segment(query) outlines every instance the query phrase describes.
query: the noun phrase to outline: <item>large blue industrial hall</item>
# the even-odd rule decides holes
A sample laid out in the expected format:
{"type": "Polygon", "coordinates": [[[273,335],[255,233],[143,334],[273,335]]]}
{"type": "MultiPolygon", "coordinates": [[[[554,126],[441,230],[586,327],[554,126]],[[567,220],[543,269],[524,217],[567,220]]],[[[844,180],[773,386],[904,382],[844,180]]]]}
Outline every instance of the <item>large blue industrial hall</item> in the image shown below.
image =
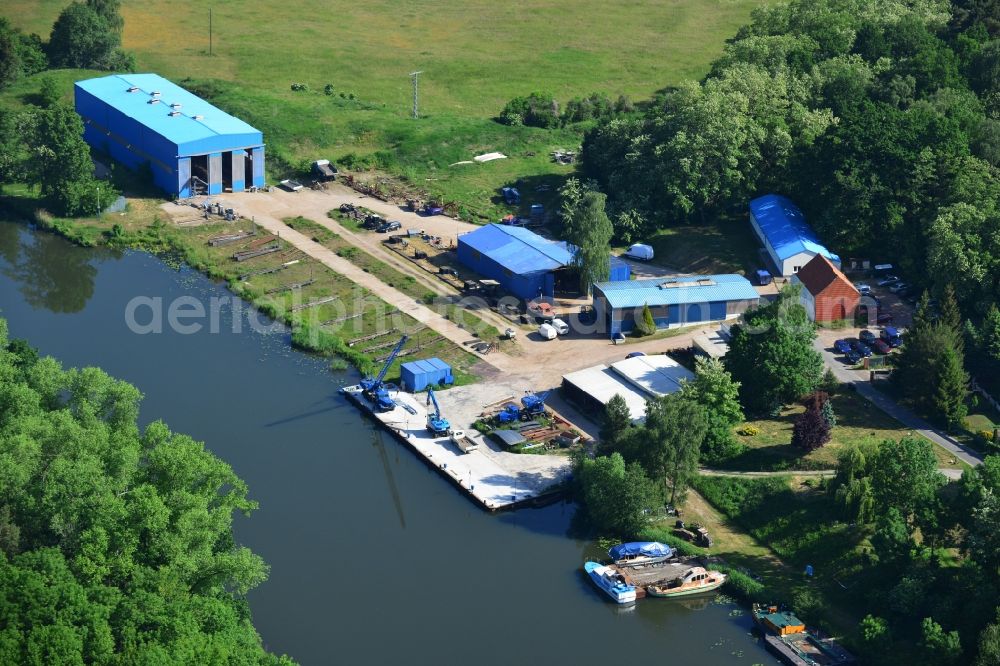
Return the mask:
{"type": "Polygon", "coordinates": [[[182,198],[198,194],[219,194],[225,191],[239,191],[264,185],[264,144],[261,132],[157,74],[120,74],[80,81],[75,84],[75,107],[85,126],[84,139],[95,149],[134,169],[145,163],[150,165],[155,183],[168,193],[182,198]]]}

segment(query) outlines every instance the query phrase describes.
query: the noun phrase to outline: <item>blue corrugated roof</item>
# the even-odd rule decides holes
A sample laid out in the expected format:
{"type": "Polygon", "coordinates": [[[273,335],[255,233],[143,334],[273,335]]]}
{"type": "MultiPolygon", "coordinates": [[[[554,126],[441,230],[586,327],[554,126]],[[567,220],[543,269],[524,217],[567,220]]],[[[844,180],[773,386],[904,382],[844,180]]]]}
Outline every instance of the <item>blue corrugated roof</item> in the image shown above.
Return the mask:
{"type": "Polygon", "coordinates": [[[653,306],[680,305],[726,301],[759,299],[759,295],[748,280],[740,275],[726,274],[722,275],[700,275],[672,278],[661,278],[634,280],[623,282],[603,282],[596,285],[605,296],[610,307],[616,309],[639,308],[646,304],[653,306]]]}
{"type": "Polygon", "coordinates": [[[780,260],[784,260],[803,252],[810,252],[822,255],[839,264],[841,259],[822,245],[812,228],[807,224],[801,210],[789,199],[781,195],[769,194],[750,201],[750,210],[762,232],[780,260]]]}
{"type": "Polygon", "coordinates": [[[459,243],[463,243],[489,257],[505,268],[517,274],[554,270],[572,264],[573,255],[565,243],[548,240],[527,229],[504,225],[490,224],[459,237],[459,243]]]}
{"type": "Polygon", "coordinates": [[[257,143],[262,143],[262,136],[260,132],[245,122],[228,114],[190,92],[156,74],[118,74],[75,82],[78,87],[109,105],[175,144],[179,145],[221,135],[238,135],[257,134],[257,143]],[[160,102],[151,105],[152,93],[159,91],[160,102]],[[172,110],[180,111],[179,115],[169,116],[172,110]],[[171,104],[180,104],[180,108],[172,109],[171,104]],[[129,88],[139,89],[130,93],[129,88]]]}

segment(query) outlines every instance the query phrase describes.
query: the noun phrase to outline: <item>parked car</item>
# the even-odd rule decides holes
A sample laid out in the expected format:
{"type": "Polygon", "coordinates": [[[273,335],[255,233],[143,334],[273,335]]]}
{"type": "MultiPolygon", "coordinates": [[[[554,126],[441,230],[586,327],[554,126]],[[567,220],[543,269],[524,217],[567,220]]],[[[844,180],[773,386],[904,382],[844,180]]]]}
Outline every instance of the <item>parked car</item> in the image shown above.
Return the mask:
{"type": "Polygon", "coordinates": [[[892,347],[900,347],[903,343],[902,337],[899,333],[897,329],[891,326],[885,326],[880,333],[880,339],[892,347]]]}
{"type": "Polygon", "coordinates": [[[839,339],[834,342],[834,346],[835,350],[839,353],[846,354],[851,351],[852,347],[848,341],[843,339],[839,339]]]}
{"type": "Polygon", "coordinates": [[[623,256],[634,259],[646,261],[652,260],[654,257],[654,249],[649,245],[637,243],[630,246],[625,252],[623,256]]]}
{"type": "Polygon", "coordinates": [[[871,345],[878,337],[871,331],[867,329],[864,329],[859,332],[859,340],[867,345],[871,345]]]}
{"type": "Polygon", "coordinates": [[[891,314],[885,313],[883,314],[879,314],[877,318],[877,324],[883,326],[892,324],[894,321],[894,316],[891,314]]]}
{"type": "Polygon", "coordinates": [[[867,284],[863,283],[855,283],[854,286],[861,295],[871,295],[871,286],[867,284]]]}
{"type": "Polygon", "coordinates": [[[551,326],[554,327],[559,335],[565,335],[570,332],[570,328],[566,322],[559,318],[554,318],[550,323],[551,326]]]}
{"type": "Polygon", "coordinates": [[[873,342],[873,348],[875,352],[881,354],[885,355],[891,353],[892,347],[884,341],[880,339],[878,339],[873,342]]]}
{"type": "Polygon", "coordinates": [[[852,347],[855,352],[866,358],[872,356],[872,349],[866,344],[860,341],[858,341],[854,343],[853,342],[852,347]]]}
{"type": "Polygon", "coordinates": [[[889,291],[895,294],[899,294],[908,290],[909,286],[904,282],[899,281],[895,283],[889,287],[889,291]]]}
{"type": "Polygon", "coordinates": [[[639,351],[635,352],[632,352],[628,354],[627,354],[625,358],[628,359],[645,356],[647,355],[643,352],[639,351]]]}
{"type": "Polygon", "coordinates": [[[860,354],[852,349],[852,350],[845,354],[845,359],[849,364],[854,365],[860,362],[861,358],[861,354],[860,354]]]}
{"type": "Polygon", "coordinates": [[[456,277],[458,276],[457,272],[453,267],[442,266],[444,267],[439,267],[438,271],[439,275],[448,275],[456,277]]]}
{"type": "Polygon", "coordinates": [[[558,333],[557,329],[548,323],[543,323],[545,324],[541,324],[537,330],[538,334],[545,340],[552,340],[558,337],[558,333]]]}
{"type": "Polygon", "coordinates": [[[881,279],[877,282],[878,286],[883,287],[891,286],[892,285],[899,281],[899,277],[892,275],[887,275],[881,279]]]}

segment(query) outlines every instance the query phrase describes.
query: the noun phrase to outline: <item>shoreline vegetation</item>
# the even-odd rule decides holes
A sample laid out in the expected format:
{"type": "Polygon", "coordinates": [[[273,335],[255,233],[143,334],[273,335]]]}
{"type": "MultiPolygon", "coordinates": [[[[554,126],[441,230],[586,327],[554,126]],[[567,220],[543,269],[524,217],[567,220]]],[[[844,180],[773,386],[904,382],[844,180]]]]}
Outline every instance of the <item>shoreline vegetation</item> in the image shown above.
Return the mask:
{"type": "Polygon", "coordinates": [[[42,356],[23,339],[8,340],[7,322],[0,317],[0,404],[7,406],[0,421],[0,453],[4,460],[4,484],[0,492],[0,595],[4,600],[2,663],[218,663],[226,661],[273,666],[293,666],[289,656],[269,654],[252,623],[246,594],[268,578],[269,568],[259,555],[236,543],[231,527],[236,512],[249,516],[259,505],[248,497],[248,485],[202,443],[170,430],[161,420],[140,428],[138,420],[142,396],[139,389],[94,367],[64,369],[56,359],[42,356]]]}

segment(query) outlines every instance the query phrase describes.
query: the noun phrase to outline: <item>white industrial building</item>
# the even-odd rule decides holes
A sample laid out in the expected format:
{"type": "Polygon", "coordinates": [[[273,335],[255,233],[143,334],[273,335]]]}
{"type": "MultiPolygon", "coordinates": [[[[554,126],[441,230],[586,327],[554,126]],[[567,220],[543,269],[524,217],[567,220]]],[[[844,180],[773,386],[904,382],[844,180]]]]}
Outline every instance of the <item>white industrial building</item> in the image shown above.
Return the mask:
{"type": "Polygon", "coordinates": [[[640,423],[644,421],[646,413],[646,400],[678,391],[683,381],[693,379],[694,375],[667,355],[646,355],[618,361],[610,366],[600,365],[563,375],[562,388],[568,399],[582,408],[585,414],[598,415],[603,413],[604,406],[616,395],[621,395],[629,409],[633,422],[640,423]]]}

